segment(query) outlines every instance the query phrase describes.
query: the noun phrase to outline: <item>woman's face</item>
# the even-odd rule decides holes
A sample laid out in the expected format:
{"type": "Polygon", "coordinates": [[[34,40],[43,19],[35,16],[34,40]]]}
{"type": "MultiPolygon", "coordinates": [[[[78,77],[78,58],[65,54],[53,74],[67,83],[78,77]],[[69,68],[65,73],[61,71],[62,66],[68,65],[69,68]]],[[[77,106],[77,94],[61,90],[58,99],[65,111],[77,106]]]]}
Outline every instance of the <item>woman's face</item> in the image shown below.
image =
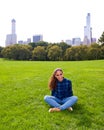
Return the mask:
{"type": "Polygon", "coordinates": [[[63,72],[59,70],[57,72],[56,70],[55,76],[57,79],[57,80],[61,82],[63,79],[63,72]]]}

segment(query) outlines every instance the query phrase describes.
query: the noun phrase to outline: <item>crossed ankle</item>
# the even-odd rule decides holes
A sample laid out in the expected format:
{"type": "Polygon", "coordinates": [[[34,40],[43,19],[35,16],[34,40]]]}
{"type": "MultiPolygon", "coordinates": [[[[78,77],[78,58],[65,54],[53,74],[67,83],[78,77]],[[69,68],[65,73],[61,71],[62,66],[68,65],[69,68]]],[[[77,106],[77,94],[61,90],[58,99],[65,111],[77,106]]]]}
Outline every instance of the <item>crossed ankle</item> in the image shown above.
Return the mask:
{"type": "Polygon", "coordinates": [[[50,107],[49,112],[57,112],[62,111],[58,108],[51,108],[50,107]]]}

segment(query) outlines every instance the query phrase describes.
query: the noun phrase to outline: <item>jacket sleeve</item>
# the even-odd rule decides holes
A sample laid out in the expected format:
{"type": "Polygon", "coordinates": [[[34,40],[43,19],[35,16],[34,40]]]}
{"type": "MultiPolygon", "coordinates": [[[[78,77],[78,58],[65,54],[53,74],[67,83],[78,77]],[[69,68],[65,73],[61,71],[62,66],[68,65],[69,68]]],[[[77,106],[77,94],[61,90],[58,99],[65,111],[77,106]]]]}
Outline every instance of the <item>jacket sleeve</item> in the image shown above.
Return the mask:
{"type": "Polygon", "coordinates": [[[72,84],[72,83],[69,79],[69,92],[70,96],[73,96],[72,84]]]}

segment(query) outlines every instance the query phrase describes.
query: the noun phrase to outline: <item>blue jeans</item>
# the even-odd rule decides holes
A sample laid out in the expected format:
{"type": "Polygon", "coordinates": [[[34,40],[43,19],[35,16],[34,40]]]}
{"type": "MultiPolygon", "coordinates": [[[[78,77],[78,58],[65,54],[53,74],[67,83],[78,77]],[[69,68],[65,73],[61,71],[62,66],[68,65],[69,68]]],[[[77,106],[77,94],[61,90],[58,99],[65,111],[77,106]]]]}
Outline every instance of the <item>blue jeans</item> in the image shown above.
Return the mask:
{"type": "Polygon", "coordinates": [[[73,96],[62,99],[62,100],[56,97],[47,95],[44,97],[45,102],[47,102],[50,106],[59,108],[60,110],[64,110],[70,107],[76,103],[78,99],[77,96],[73,96]]]}

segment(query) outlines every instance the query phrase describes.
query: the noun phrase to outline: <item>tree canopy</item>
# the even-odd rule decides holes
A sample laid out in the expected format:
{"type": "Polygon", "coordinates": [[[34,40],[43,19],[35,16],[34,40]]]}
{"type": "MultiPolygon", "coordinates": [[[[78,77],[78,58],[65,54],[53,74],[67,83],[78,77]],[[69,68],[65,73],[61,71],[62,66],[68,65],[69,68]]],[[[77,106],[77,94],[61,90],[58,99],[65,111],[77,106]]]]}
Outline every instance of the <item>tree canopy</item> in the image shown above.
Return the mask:
{"type": "Polygon", "coordinates": [[[67,61],[72,60],[70,61],[79,60],[91,60],[104,59],[104,31],[98,41],[98,43],[93,43],[90,45],[89,46],[85,45],[71,46],[64,42],[56,43],[50,43],[43,41],[42,41],[35,43],[30,43],[27,45],[20,44],[16,44],[5,47],[4,48],[0,47],[0,57],[7,58],[7,59],[20,60],[27,60],[46,61],[44,60],[53,61],[58,61],[63,60],[67,61]]]}
{"type": "Polygon", "coordinates": [[[104,31],[101,36],[98,40],[98,42],[101,42],[99,43],[104,44],[104,31]]]}

